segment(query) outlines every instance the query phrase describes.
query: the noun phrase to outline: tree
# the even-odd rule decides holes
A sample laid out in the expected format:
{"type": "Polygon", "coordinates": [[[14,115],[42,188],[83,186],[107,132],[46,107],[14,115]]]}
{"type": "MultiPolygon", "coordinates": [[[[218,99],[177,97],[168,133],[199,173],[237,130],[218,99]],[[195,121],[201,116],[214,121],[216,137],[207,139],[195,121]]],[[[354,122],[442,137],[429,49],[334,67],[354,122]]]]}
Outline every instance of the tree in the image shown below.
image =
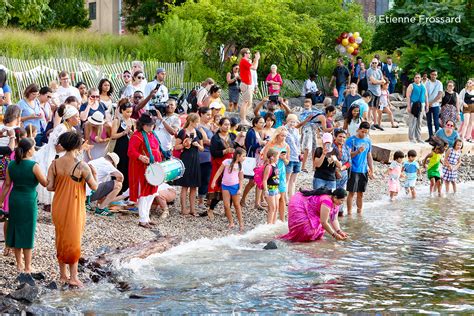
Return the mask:
{"type": "Polygon", "coordinates": [[[0,0],[0,19],[3,26],[12,25],[27,29],[36,29],[44,22],[45,18],[49,13],[50,9],[48,5],[49,0],[0,0]]]}
{"type": "Polygon", "coordinates": [[[123,14],[125,18],[125,24],[127,29],[134,32],[141,32],[145,34],[149,33],[151,27],[156,24],[163,22],[166,17],[166,15],[169,11],[170,6],[175,5],[179,5],[185,2],[187,0],[123,0],[123,14]]]}
{"type": "Polygon", "coordinates": [[[86,28],[90,27],[91,23],[88,17],[88,12],[85,7],[83,0],[70,0],[66,1],[60,0],[49,0],[49,6],[52,12],[51,21],[52,21],[51,26],[53,28],[71,28],[73,27],[86,28]]]}

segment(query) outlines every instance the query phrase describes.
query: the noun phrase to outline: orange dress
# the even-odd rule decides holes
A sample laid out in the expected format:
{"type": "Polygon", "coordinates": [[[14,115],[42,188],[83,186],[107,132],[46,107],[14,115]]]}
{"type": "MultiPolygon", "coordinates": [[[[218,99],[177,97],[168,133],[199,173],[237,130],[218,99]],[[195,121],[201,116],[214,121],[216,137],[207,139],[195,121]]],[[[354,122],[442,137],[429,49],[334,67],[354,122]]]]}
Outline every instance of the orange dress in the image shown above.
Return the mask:
{"type": "Polygon", "coordinates": [[[55,227],[57,258],[60,263],[71,264],[78,262],[81,255],[81,241],[86,219],[86,211],[85,207],[86,193],[85,179],[82,178],[76,181],[71,178],[71,170],[62,170],[65,168],[56,168],[55,160],[50,168],[55,168],[55,192],[52,203],[52,220],[55,227]]]}

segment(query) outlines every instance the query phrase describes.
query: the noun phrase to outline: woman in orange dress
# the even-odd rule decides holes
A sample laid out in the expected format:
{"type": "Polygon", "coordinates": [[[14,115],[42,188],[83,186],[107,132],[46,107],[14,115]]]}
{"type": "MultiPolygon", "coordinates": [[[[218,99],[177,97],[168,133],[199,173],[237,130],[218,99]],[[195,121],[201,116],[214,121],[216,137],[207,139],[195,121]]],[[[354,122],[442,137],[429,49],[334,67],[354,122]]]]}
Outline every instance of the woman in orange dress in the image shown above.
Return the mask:
{"type": "Polygon", "coordinates": [[[81,151],[82,141],[79,135],[74,132],[67,132],[59,136],[58,143],[66,151],[65,155],[53,161],[48,171],[48,190],[55,192],[52,203],[52,219],[55,229],[57,257],[60,269],[60,282],[68,282],[71,286],[83,287],[82,283],[78,278],[78,262],[81,255],[81,240],[85,224],[85,216],[86,212],[85,207],[86,193],[85,184],[87,183],[92,190],[96,190],[98,185],[92,172],[88,165],[77,158],[81,151]],[[67,276],[66,264],[69,266],[70,277],[67,276]]]}

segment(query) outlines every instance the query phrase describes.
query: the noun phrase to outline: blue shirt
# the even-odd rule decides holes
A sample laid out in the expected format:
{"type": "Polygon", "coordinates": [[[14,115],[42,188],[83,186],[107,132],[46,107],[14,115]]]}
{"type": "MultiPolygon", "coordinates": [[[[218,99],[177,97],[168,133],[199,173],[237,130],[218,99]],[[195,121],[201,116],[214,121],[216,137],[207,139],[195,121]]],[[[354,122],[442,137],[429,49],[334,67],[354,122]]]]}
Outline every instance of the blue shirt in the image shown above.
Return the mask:
{"type": "MultiPolygon", "coordinates": [[[[299,119],[301,122],[305,120],[307,117],[312,116],[324,115],[324,112],[320,110],[311,108],[311,109],[306,110],[306,109],[301,112],[299,116],[299,119]]],[[[307,123],[313,126],[317,124],[317,121],[315,120],[311,120],[307,123]]]]}
{"type": "Polygon", "coordinates": [[[447,142],[450,148],[452,148],[454,145],[455,140],[459,138],[458,132],[456,131],[452,131],[454,132],[450,135],[452,136],[447,136],[444,130],[444,128],[442,128],[438,130],[435,135],[436,136],[447,142]]]}
{"type": "Polygon", "coordinates": [[[366,137],[362,139],[356,136],[351,136],[346,140],[346,144],[352,152],[356,152],[362,146],[366,147],[363,152],[358,154],[351,159],[352,163],[351,172],[364,173],[368,173],[368,162],[367,160],[368,156],[371,152],[371,147],[372,147],[370,139],[366,137]]]}
{"type": "Polygon", "coordinates": [[[416,180],[417,178],[417,172],[420,167],[417,161],[409,162],[410,161],[405,161],[403,164],[403,169],[405,172],[407,180],[416,180]]]}
{"type": "Polygon", "coordinates": [[[410,101],[413,105],[413,102],[417,102],[418,101],[422,103],[422,105],[425,103],[426,89],[424,85],[420,83],[419,85],[412,83],[412,91],[410,97],[410,101]]]}
{"type": "Polygon", "coordinates": [[[351,106],[356,105],[358,105],[360,110],[360,117],[362,120],[364,112],[368,112],[369,108],[368,104],[361,98],[356,100],[351,104],[351,106]]]}
{"type": "MultiPolygon", "coordinates": [[[[276,122],[273,128],[277,128],[281,126],[283,126],[283,124],[286,118],[285,111],[281,110],[276,110],[276,111],[272,113],[274,114],[276,118],[276,122]]],[[[268,111],[260,111],[260,116],[263,117],[264,117],[267,112],[268,111]]]]}
{"type": "Polygon", "coordinates": [[[289,146],[290,150],[289,156],[289,160],[292,162],[299,162],[299,156],[301,153],[300,139],[298,129],[294,128],[291,128],[287,127],[288,130],[288,134],[286,138],[286,142],[289,146]]]}
{"type": "MultiPolygon", "coordinates": [[[[20,107],[21,111],[21,117],[24,117],[33,115],[38,116],[36,115],[42,114],[42,110],[38,101],[34,99],[34,108],[29,105],[26,101],[25,99],[21,99],[16,106],[20,107]]],[[[36,119],[31,119],[24,121],[24,123],[25,129],[28,125],[32,125],[36,127],[37,131],[38,134],[43,133],[43,130],[46,126],[46,124],[42,118],[34,118],[36,119]]]]}
{"type": "MultiPolygon", "coordinates": [[[[204,145],[204,149],[201,153],[201,151],[199,151],[199,162],[202,163],[210,162],[211,160],[210,145],[204,145]]],[[[214,135],[214,134],[211,130],[206,127],[202,125],[200,125],[200,128],[202,128],[206,134],[207,137],[210,141],[214,135]]]]}

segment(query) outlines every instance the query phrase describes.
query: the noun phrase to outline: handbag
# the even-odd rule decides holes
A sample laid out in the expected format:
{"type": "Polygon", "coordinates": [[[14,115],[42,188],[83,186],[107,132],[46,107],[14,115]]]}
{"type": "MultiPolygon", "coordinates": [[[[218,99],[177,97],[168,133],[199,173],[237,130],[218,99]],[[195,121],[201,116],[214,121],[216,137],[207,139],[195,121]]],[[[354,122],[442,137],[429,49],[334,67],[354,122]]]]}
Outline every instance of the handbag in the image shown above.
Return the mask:
{"type": "Polygon", "coordinates": [[[243,162],[242,165],[243,174],[246,176],[250,176],[253,177],[254,175],[254,170],[257,165],[257,163],[256,158],[252,157],[246,157],[243,162]]]}

